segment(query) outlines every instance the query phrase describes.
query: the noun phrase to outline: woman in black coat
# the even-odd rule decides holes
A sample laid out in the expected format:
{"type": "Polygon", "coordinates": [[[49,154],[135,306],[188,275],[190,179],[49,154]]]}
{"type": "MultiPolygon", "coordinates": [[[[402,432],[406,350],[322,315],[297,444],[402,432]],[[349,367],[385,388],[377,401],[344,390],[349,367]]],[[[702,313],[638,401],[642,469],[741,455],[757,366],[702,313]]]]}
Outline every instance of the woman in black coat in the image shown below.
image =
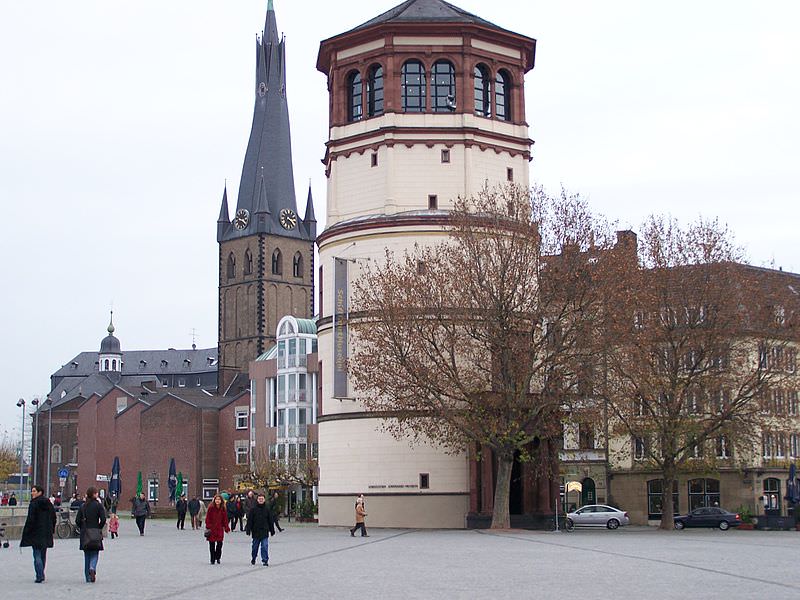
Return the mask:
{"type": "Polygon", "coordinates": [[[40,583],[44,581],[47,548],[53,547],[53,535],[56,523],[56,514],[52,503],[45,497],[43,488],[39,485],[33,485],[31,491],[32,500],[29,504],[27,518],[23,530],[20,545],[22,547],[32,547],[35,572],[35,582],[40,583]]]}
{"type": "Polygon", "coordinates": [[[99,556],[99,552],[103,550],[102,535],[102,530],[106,520],[105,510],[97,498],[97,488],[89,487],[86,494],[86,501],[79,511],[76,520],[76,525],[80,530],[80,549],[84,551],[85,561],[85,577],[87,582],[96,582],[96,569],[99,556]]]}

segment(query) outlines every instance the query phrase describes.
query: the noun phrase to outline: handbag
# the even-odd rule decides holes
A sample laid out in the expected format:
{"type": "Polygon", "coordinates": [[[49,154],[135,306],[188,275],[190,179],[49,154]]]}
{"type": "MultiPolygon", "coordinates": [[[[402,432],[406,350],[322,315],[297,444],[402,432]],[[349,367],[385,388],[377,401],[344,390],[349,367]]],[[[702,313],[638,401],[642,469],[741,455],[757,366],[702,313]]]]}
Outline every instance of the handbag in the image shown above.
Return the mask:
{"type": "Polygon", "coordinates": [[[203,534],[205,539],[207,540],[210,538],[212,531],[211,533],[211,529],[207,528],[206,527],[203,534]]]}
{"type": "Polygon", "coordinates": [[[102,529],[94,528],[84,527],[82,531],[83,550],[97,551],[102,549],[102,544],[103,536],[102,529]]]}

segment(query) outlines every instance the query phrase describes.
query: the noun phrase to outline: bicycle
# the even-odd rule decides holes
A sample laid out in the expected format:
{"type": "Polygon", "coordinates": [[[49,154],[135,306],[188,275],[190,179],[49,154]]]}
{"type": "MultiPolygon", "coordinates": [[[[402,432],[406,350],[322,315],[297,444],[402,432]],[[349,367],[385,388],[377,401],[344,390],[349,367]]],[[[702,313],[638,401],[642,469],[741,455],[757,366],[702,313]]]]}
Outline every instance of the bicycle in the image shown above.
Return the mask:
{"type": "Polygon", "coordinates": [[[564,530],[568,532],[572,532],[573,531],[575,527],[574,523],[571,518],[566,518],[564,522],[564,530]]]}
{"type": "Polygon", "coordinates": [[[59,513],[59,521],[56,528],[56,534],[59,539],[66,539],[78,537],[79,533],[79,529],[72,520],[69,509],[62,509],[59,513]]]}

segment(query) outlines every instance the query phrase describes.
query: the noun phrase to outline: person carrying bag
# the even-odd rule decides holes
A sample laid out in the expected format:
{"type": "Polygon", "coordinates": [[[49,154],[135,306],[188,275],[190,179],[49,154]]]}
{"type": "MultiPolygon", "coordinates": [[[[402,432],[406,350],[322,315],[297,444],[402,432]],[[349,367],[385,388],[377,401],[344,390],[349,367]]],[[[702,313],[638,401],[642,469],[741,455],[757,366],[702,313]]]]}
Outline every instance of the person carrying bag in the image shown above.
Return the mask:
{"type": "Polygon", "coordinates": [[[105,510],[97,498],[97,488],[89,487],[86,493],[86,501],[79,511],[76,518],[76,525],[80,530],[80,549],[84,551],[85,563],[84,573],[86,582],[94,583],[96,579],[96,571],[99,554],[103,549],[103,530],[106,520],[105,510]]]}

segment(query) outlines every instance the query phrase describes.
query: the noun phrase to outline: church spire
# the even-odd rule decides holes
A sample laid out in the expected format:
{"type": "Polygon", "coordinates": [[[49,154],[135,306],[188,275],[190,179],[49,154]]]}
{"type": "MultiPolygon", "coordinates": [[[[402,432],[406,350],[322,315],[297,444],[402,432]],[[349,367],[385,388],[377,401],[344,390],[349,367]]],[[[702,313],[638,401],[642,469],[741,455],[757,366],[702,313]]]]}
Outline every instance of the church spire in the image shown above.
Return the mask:
{"type": "Polygon", "coordinates": [[[230,224],[230,220],[227,197],[227,185],[225,182],[220,212],[217,223],[218,228],[217,235],[217,241],[220,242],[223,238],[230,224]]]}
{"type": "Polygon", "coordinates": [[[303,220],[306,225],[312,239],[316,237],[316,220],[314,211],[311,184],[309,180],[308,194],[305,211],[305,215],[303,220]]]}

